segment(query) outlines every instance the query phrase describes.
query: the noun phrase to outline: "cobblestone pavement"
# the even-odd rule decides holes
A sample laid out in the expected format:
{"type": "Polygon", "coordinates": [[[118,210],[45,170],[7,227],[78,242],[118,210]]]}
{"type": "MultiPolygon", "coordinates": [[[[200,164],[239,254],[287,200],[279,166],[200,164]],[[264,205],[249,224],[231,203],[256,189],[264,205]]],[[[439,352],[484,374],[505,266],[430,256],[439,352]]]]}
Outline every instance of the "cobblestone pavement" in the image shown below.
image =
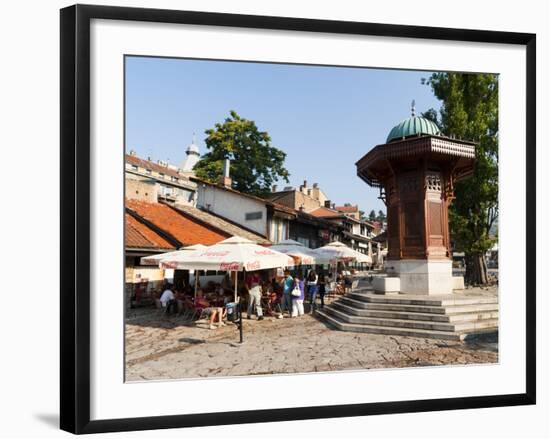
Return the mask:
{"type": "Polygon", "coordinates": [[[245,344],[239,345],[239,335],[237,327],[233,324],[214,330],[209,330],[207,322],[199,322],[191,326],[186,326],[176,317],[160,317],[154,310],[130,310],[126,323],[126,380],[131,381],[220,376],[233,376],[257,374],[292,373],[354,369],[387,368],[460,364],[493,363],[498,361],[498,343],[495,337],[480,337],[472,341],[463,342],[396,336],[345,332],[334,330],[310,315],[292,319],[267,318],[262,321],[245,320],[244,329],[245,344]]]}

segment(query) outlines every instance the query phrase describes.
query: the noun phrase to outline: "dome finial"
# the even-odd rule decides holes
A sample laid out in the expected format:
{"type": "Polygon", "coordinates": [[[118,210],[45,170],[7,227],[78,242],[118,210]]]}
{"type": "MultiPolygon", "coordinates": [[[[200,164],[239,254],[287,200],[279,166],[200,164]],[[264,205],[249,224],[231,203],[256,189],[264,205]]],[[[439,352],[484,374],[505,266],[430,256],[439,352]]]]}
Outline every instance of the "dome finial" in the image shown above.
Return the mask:
{"type": "Polygon", "coordinates": [[[192,140],[192,144],[196,144],[195,132],[193,132],[192,140]]]}
{"type": "Polygon", "coordinates": [[[415,117],[415,100],[413,99],[411,103],[411,116],[414,117],[415,117]]]}

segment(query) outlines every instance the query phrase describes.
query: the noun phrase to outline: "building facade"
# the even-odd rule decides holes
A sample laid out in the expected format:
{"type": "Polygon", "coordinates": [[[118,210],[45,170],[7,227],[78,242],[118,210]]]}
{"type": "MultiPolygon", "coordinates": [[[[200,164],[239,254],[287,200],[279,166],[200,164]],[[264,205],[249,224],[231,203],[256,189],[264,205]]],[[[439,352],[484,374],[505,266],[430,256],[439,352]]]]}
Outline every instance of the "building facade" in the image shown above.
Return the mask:
{"type": "Polygon", "coordinates": [[[157,198],[161,199],[171,204],[186,205],[195,205],[196,186],[191,180],[192,173],[183,172],[185,171],[166,162],[160,161],[155,162],[137,157],[136,153],[132,151],[125,155],[125,178],[127,186],[126,191],[126,195],[131,195],[128,185],[132,180],[136,180],[140,181],[149,180],[157,185],[157,198]]]}

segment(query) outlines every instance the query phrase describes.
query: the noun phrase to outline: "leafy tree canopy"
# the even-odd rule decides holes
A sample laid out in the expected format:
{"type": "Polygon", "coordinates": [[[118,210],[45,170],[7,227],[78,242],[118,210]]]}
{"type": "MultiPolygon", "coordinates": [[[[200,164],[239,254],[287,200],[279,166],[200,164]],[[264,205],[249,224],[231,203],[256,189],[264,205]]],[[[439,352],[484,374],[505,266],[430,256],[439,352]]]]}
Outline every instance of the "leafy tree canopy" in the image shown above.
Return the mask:
{"type": "Polygon", "coordinates": [[[487,270],[483,254],[492,247],[496,238],[489,233],[498,216],[498,78],[495,74],[434,73],[425,81],[431,88],[437,98],[443,102],[440,112],[431,109],[422,115],[438,124],[444,135],[476,142],[476,159],[473,176],[456,184],[454,200],[449,212],[451,233],[456,250],[466,252],[466,280],[474,284],[487,284],[487,270]]]}
{"type": "Polygon", "coordinates": [[[216,123],[215,127],[205,131],[206,137],[205,141],[208,151],[194,167],[197,176],[210,182],[218,182],[223,174],[223,162],[227,157],[230,161],[230,176],[232,180],[232,187],[237,190],[256,195],[263,195],[269,192],[273,183],[280,179],[288,182],[289,172],[284,166],[286,153],[271,145],[271,139],[267,132],[260,131],[254,121],[243,118],[234,111],[230,111],[230,116],[222,123],[216,123]]]}

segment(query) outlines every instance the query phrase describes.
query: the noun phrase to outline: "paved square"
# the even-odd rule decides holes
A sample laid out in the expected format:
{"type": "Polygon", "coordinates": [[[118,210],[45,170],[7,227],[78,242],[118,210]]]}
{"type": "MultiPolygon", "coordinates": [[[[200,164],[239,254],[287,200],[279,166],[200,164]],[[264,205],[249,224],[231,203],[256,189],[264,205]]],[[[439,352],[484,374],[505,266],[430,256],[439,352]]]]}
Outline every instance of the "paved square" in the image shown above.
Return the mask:
{"type": "Polygon", "coordinates": [[[230,323],[220,329],[209,330],[207,322],[199,322],[191,326],[182,325],[179,318],[159,316],[154,310],[129,310],[126,323],[126,379],[130,381],[285,373],[297,373],[378,368],[394,368],[420,366],[491,363],[498,362],[498,345],[496,337],[480,337],[472,341],[460,342],[421,338],[345,332],[332,329],[310,315],[292,319],[267,318],[263,321],[245,320],[244,331],[245,343],[240,346],[238,328],[230,323]]]}

